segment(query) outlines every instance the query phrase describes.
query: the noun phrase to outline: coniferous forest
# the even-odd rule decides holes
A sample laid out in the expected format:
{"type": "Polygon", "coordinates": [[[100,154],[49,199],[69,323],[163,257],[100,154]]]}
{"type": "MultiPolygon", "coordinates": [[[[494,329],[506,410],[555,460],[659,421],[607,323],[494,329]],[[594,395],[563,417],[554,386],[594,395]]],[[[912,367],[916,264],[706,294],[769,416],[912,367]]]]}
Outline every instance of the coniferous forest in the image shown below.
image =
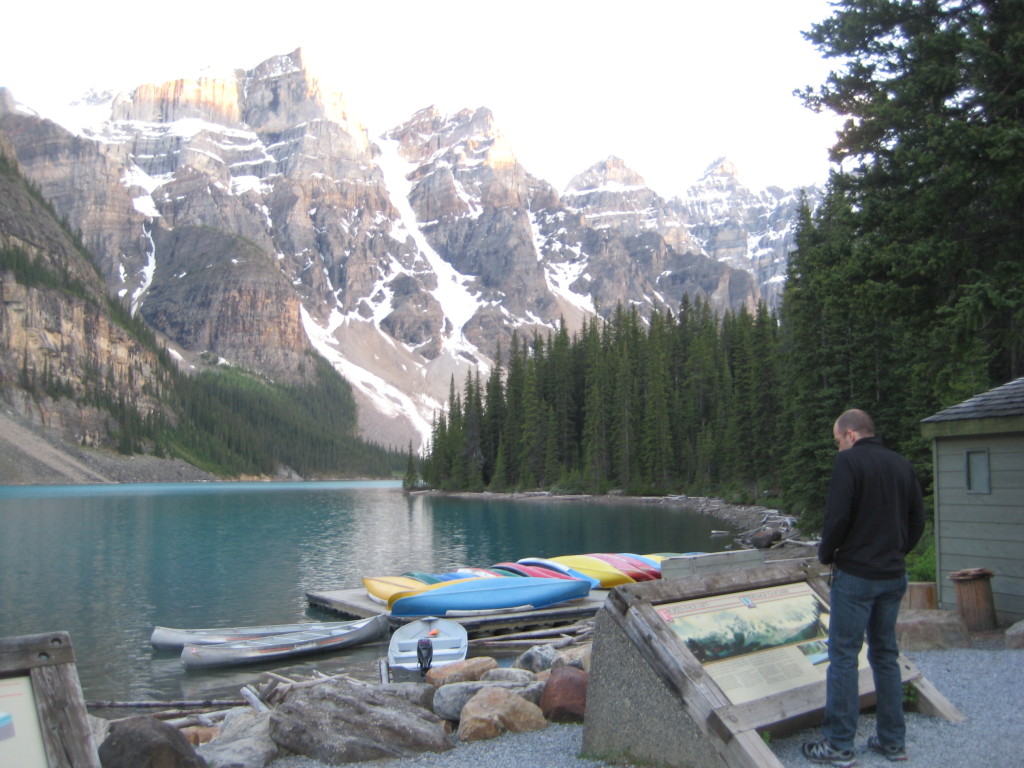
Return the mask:
{"type": "Polygon", "coordinates": [[[834,450],[830,427],[841,411],[854,406],[870,412],[887,444],[914,460],[927,494],[931,483],[931,450],[920,434],[920,420],[956,402],[1022,375],[1024,342],[1024,4],[985,0],[846,0],[804,36],[835,64],[827,81],[798,93],[810,109],[830,111],[847,118],[830,153],[834,168],[817,211],[804,210],[779,316],[763,309],[718,317],[700,300],[646,318],[620,307],[608,321],[593,320],[578,333],[516,339],[484,380],[478,373],[452,385],[447,410],[437,416],[421,474],[425,483],[440,488],[504,490],[542,488],[595,492],[716,494],[747,501],[768,499],[800,517],[805,532],[819,525],[834,450]]]}

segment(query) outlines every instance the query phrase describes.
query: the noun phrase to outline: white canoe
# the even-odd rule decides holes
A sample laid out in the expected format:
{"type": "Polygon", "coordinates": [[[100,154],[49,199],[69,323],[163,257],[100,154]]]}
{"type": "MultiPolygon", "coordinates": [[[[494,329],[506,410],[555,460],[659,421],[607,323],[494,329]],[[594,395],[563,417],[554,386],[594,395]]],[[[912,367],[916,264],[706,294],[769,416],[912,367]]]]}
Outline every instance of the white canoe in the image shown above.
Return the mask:
{"type": "Polygon", "coordinates": [[[338,623],[322,629],[298,631],[209,645],[186,644],[181,650],[181,662],[188,669],[256,663],[319,652],[337,650],[373,641],[385,637],[391,627],[387,618],[383,613],[370,618],[338,623]]]}
{"type": "Polygon", "coordinates": [[[427,669],[465,660],[468,649],[468,635],[466,629],[458,622],[432,617],[425,617],[406,624],[396,629],[391,638],[388,651],[388,664],[390,668],[425,673],[427,669]],[[419,650],[421,641],[429,645],[429,660],[424,660],[424,652],[419,650]]]}

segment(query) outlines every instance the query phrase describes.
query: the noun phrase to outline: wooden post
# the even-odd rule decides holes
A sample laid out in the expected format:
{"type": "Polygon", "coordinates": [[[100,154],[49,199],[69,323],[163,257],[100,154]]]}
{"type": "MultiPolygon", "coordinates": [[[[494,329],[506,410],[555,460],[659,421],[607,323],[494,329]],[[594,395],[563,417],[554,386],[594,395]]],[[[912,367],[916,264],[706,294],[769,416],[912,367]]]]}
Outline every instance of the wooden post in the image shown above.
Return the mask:
{"type": "MultiPolygon", "coordinates": [[[[45,634],[0,638],[0,682],[14,681],[25,677],[29,678],[39,733],[45,753],[46,768],[101,768],[94,739],[90,730],[69,634],[63,631],[45,634]]],[[[19,738],[18,723],[14,722],[15,736],[12,742],[19,738]]],[[[26,722],[21,734],[36,728],[25,728],[26,722]]],[[[5,746],[0,742],[0,755],[5,746]]],[[[19,745],[11,744],[11,750],[19,745]]]]}
{"type": "Polygon", "coordinates": [[[997,624],[991,585],[992,571],[982,568],[973,568],[950,573],[949,578],[953,581],[958,609],[968,629],[974,631],[994,629],[997,624]]]}

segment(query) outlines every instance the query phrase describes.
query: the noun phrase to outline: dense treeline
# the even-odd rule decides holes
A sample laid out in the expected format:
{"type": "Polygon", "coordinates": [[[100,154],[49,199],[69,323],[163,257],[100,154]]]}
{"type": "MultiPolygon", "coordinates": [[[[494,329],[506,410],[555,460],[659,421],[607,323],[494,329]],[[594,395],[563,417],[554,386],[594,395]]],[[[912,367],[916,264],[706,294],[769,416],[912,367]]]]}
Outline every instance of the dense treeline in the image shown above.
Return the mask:
{"type": "Polygon", "coordinates": [[[571,338],[565,328],[547,338],[535,335],[528,345],[514,335],[506,368],[500,363],[492,368],[485,383],[473,372],[459,391],[453,383],[446,412],[435,419],[431,450],[422,467],[425,481],[437,487],[498,490],[545,487],[600,493],[616,488],[632,493],[663,493],[701,488],[741,488],[755,495],[779,489],[777,445],[756,435],[773,433],[780,418],[773,350],[779,345],[779,326],[762,306],[754,316],[744,311],[721,322],[705,302],[684,303],[681,311],[641,318],[635,309],[619,309],[609,323],[593,319],[571,338]]]}
{"type": "Polygon", "coordinates": [[[357,436],[356,405],[349,385],[322,357],[316,356],[316,381],[302,385],[276,385],[243,372],[227,369],[207,372],[191,378],[182,377],[175,391],[181,417],[178,426],[164,435],[169,451],[199,466],[207,466],[223,474],[271,474],[286,466],[304,477],[343,476],[397,477],[407,465],[406,453],[364,441],[357,436]]]}
{"type": "Polygon", "coordinates": [[[492,369],[485,385],[474,375],[450,395],[447,412],[438,416],[422,472],[426,482],[440,487],[505,489],[543,487],[601,491],[716,493],[753,499],[769,492],[811,532],[819,522],[832,458],[831,423],[844,408],[861,407],[873,414],[886,443],[912,458],[928,491],[931,472],[930,454],[918,428],[922,417],[1024,373],[1024,55],[1024,4],[959,0],[846,0],[806,37],[841,65],[820,88],[803,91],[807,106],[848,116],[831,155],[838,165],[818,211],[803,213],[779,318],[743,312],[718,319],[700,302],[643,319],[621,308],[608,323],[593,321],[571,339],[565,331],[512,345],[507,366],[492,369]]]}

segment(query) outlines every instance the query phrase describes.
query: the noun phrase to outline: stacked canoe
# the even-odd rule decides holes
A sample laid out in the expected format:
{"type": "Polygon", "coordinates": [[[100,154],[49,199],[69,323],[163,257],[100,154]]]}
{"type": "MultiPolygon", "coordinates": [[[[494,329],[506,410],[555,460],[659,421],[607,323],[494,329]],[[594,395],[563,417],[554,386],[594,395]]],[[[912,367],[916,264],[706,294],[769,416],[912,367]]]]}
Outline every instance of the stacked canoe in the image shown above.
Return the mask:
{"type": "Polygon", "coordinates": [[[607,589],[623,584],[661,578],[660,561],[669,554],[639,555],[620,553],[594,553],[550,558],[524,558],[514,562],[499,562],[487,567],[466,567],[450,573],[434,574],[410,571],[398,576],[363,577],[363,582],[370,599],[387,606],[391,617],[442,616],[468,616],[492,613],[541,609],[584,599],[592,589],[607,589]]]}

